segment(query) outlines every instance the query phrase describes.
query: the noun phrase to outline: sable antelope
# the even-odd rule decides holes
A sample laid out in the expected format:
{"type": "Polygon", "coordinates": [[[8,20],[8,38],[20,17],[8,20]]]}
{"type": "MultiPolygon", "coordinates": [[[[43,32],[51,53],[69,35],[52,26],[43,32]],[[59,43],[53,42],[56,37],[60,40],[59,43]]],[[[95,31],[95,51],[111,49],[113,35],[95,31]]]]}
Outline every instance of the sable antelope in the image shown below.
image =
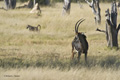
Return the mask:
{"type": "Polygon", "coordinates": [[[78,52],[78,62],[80,59],[81,53],[84,53],[85,55],[85,60],[87,63],[87,57],[88,47],[88,43],[86,39],[86,37],[83,33],[79,32],[78,31],[79,25],[86,19],[80,19],[75,25],[75,35],[76,33],[74,40],[72,41],[72,60],[74,57],[75,52],[74,54],[73,50],[74,52],[74,47],[78,52]],[[78,23],[79,23],[79,24],[78,25],[78,23]]]}
{"type": "Polygon", "coordinates": [[[41,29],[41,26],[39,25],[36,27],[29,25],[25,28],[29,29],[29,31],[39,31],[41,29]],[[40,26],[40,29],[39,28],[40,26]]]}

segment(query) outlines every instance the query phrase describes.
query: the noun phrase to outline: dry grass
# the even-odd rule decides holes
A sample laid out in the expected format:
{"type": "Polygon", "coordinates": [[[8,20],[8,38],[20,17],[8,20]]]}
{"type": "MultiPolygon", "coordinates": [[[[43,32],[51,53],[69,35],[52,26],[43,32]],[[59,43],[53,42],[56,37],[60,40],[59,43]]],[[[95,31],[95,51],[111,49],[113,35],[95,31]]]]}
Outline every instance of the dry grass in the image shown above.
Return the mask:
{"type": "Polygon", "coordinates": [[[108,69],[109,70],[104,70],[97,67],[98,68],[88,69],[83,68],[81,69],[72,69],[68,71],[61,71],[57,69],[52,69],[52,70],[44,68],[44,69],[35,68],[23,69],[17,70],[19,69],[3,70],[2,68],[2,71],[1,69],[2,75],[0,75],[1,78],[0,79],[3,80],[81,80],[79,79],[86,80],[102,80],[100,79],[105,80],[119,80],[120,72],[120,71],[115,71],[108,69]],[[11,77],[2,77],[4,76],[8,76],[9,73],[9,76],[13,76],[11,77]],[[15,77],[16,76],[18,77],[15,77]]]}
{"type": "MultiPolygon", "coordinates": [[[[24,80],[28,79],[29,80],[67,80],[65,79],[74,80],[80,80],[78,79],[87,80],[118,80],[120,75],[119,76],[120,68],[120,50],[110,49],[106,47],[107,41],[106,43],[105,34],[101,33],[95,31],[97,27],[102,28],[100,29],[105,29],[105,9],[110,8],[111,4],[103,3],[101,3],[101,10],[102,22],[100,26],[96,26],[94,23],[94,16],[91,10],[87,4],[83,4],[83,9],[80,9],[78,4],[72,3],[71,14],[68,16],[62,16],[62,3],[58,3],[53,7],[41,7],[42,11],[42,12],[41,16],[37,16],[36,14],[30,14],[30,9],[19,9],[6,11],[2,10],[0,10],[0,68],[1,66],[0,73],[0,79],[5,80],[24,80]],[[87,39],[89,43],[89,47],[88,58],[89,61],[87,65],[84,62],[84,55],[81,56],[81,60],[80,64],[76,64],[76,60],[72,62],[70,61],[71,53],[71,43],[74,37],[74,26],[77,20],[81,19],[79,18],[85,18],[86,20],[81,25],[79,29],[79,31],[84,32],[86,32],[87,39]],[[26,29],[26,25],[28,25],[29,24],[35,26],[39,24],[43,27],[39,33],[35,32],[30,32],[26,29]],[[5,77],[5,75],[11,75],[13,76],[18,74],[21,77],[5,77]],[[47,68],[42,68],[44,67],[49,67],[47,68]]],[[[120,11],[118,11],[118,24],[120,21],[120,11]]],[[[120,37],[119,39],[119,45],[120,43],[120,37]]],[[[4,3],[0,3],[2,6],[3,4],[4,3]]]]}
{"type": "Polygon", "coordinates": [[[119,80],[120,72],[120,71],[115,71],[108,69],[110,70],[104,70],[99,68],[87,69],[84,68],[80,69],[72,69],[68,71],[61,71],[57,69],[51,69],[53,70],[47,69],[42,69],[36,68],[32,69],[34,68],[28,68],[30,69],[25,69],[15,70],[17,69],[6,71],[8,70],[4,70],[0,71],[2,72],[2,75],[1,75],[0,74],[1,79],[4,80],[27,80],[25,79],[30,80],[68,80],[66,79],[73,80],[81,80],[79,79],[86,80],[102,80],[100,79],[105,80],[119,80]],[[8,76],[12,76],[13,77],[1,77],[2,76],[6,76],[8,75],[6,74],[11,74],[8,76]],[[17,76],[18,77],[15,77],[13,76],[17,76]]]}

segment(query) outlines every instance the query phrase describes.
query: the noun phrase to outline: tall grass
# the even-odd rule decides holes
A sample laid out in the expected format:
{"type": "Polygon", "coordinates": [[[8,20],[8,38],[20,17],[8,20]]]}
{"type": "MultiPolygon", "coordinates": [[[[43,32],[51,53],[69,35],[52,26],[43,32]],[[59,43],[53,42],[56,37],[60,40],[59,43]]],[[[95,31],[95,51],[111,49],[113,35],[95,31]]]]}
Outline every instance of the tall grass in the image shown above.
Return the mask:
{"type": "Polygon", "coordinates": [[[86,64],[84,60],[83,57],[79,63],[77,60],[78,59],[71,60],[64,58],[60,59],[60,57],[56,55],[54,54],[56,53],[49,55],[43,55],[39,56],[41,55],[33,56],[35,55],[31,56],[23,56],[19,58],[13,57],[8,57],[0,59],[0,67],[7,69],[8,68],[27,68],[31,67],[36,68],[40,68],[47,67],[51,69],[58,68],[61,70],[67,70],[65,69],[70,70],[72,68],[78,68],[76,69],[82,68],[86,68],[91,69],[89,68],[97,67],[105,69],[110,69],[108,68],[115,70],[119,70],[120,68],[120,60],[118,56],[109,56],[103,57],[99,56],[93,57],[95,56],[89,56],[88,60],[89,60],[86,64]]]}

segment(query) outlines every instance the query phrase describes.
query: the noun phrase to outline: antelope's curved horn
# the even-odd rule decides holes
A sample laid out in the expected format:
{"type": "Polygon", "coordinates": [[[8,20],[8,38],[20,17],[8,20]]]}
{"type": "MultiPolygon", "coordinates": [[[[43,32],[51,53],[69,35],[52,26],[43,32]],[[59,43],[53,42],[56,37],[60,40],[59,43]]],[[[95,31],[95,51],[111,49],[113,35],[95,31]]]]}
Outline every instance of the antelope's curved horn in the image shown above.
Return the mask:
{"type": "Polygon", "coordinates": [[[77,29],[76,28],[79,21],[83,20],[81,18],[80,20],[79,19],[75,25],[75,31],[77,34],[77,29]]]}
{"type": "Polygon", "coordinates": [[[86,19],[84,19],[78,24],[76,32],[77,31],[78,32],[79,25],[86,19]]]}

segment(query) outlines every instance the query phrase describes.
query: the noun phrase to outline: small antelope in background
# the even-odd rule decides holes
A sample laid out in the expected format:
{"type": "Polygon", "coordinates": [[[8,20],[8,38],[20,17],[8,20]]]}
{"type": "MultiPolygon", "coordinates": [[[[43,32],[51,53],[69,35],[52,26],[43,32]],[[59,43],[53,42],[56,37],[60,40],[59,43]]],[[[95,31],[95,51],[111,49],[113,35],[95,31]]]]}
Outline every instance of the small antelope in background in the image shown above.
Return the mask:
{"type": "Polygon", "coordinates": [[[36,27],[29,25],[27,25],[26,29],[29,29],[29,31],[40,31],[41,30],[41,26],[39,25],[36,27]],[[40,27],[40,28],[39,29],[39,27],[40,27]]]}
{"type": "Polygon", "coordinates": [[[80,59],[81,53],[84,53],[85,55],[85,60],[87,63],[87,57],[88,47],[88,43],[86,39],[86,37],[83,33],[79,32],[78,31],[79,25],[86,19],[80,19],[75,25],[75,35],[76,33],[74,40],[72,42],[72,60],[74,58],[74,54],[76,53],[73,52],[75,48],[78,52],[78,62],[80,59]],[[79,24],[78,25],[78,23],[79,23],[79,24]]]}

